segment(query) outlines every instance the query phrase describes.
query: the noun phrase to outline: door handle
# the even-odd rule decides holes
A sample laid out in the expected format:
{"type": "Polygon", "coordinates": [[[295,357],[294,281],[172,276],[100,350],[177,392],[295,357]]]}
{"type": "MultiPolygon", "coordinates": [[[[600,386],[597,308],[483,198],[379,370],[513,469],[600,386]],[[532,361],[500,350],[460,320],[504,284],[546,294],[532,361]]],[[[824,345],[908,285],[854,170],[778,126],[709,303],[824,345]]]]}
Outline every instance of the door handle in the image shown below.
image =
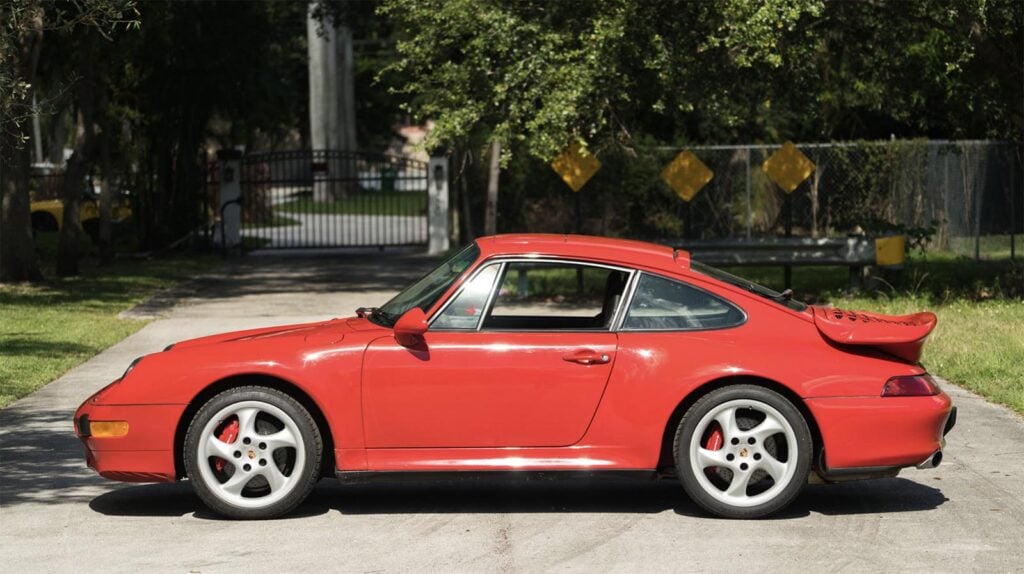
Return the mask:
{"type": "Polygon", "coordinates": [[[609,354],[596,352],[590,349],[579,349],[563,355],[563,360],[569,362],[573,362],[585,365],[604,364],[609,362],[611,358],[609,354]]]}

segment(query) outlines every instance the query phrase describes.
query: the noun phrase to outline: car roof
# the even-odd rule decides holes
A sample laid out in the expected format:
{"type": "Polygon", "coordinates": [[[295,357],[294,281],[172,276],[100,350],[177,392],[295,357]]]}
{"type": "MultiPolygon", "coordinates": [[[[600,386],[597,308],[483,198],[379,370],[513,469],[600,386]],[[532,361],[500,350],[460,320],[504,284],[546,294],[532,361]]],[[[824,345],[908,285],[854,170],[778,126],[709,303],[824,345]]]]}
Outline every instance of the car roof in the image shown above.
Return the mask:
{"type": "Polygon", "coordinates": [[[477,242],[483,257],[520,255],[527,256],[544,256],[578,258],[672,271],[689,268],[689,253],[683,250],[640,241],[593,236],[566,234],[524,234],[505,234],[478,238],[477,242]]]}

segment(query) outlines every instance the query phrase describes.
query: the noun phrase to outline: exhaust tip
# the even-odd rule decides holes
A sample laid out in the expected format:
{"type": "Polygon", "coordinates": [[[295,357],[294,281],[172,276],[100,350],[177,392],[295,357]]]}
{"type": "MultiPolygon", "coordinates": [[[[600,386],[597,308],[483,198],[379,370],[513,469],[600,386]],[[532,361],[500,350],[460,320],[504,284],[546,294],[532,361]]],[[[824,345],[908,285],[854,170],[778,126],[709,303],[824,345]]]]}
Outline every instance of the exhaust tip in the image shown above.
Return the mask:
{"type": "Polygon", "coordinates": [[[919,469],[930,469],[938,467],[941,463],[943,459],[943,452],[940,450],[938,450],[922,462],[915,466],[919,469]]]}

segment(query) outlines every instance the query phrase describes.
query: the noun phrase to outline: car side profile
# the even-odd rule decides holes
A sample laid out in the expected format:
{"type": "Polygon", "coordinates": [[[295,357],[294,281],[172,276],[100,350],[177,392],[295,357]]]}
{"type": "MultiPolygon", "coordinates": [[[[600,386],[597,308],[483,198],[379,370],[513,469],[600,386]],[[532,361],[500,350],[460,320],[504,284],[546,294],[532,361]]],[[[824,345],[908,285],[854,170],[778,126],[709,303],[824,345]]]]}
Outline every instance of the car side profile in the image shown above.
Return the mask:
{"type": "Polygon", "coordinates": [[[936,320],[930,312],[897,317],[805,305],[771,290],[691,260],[685,251],[641,242],[569,235],[518,234],[479,238],[379,308],[360,308],[356,316],[313,323],[247,330],[183,341],[132,362],[124,375],[87,399],[75,413],[75,430],[85,446],[88,465],[108,479],[136,482],[188,480],[204,503],[226,518],[267,519],[293,510],[324,475],[350,481],[415,473],[610,471],[677,477],[689,497],[712,514],[733,518],[761,518],[788,506],[808,483],[895,476],[904,467],[932,468],[941,462],[945,435],[955,423],[955,408],[919,363],[922,347],[936,320]]]}

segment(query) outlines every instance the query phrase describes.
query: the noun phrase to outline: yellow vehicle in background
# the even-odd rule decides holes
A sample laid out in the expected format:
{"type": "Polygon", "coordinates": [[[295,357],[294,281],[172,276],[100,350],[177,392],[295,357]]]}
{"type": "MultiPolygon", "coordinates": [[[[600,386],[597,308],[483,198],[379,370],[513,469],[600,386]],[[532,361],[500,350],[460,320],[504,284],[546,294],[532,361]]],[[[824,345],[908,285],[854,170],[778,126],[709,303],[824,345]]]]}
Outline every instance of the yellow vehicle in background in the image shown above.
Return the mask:
{"type": "MultiPolygon", "coordinates": [[[[32,200],[30,205],[32,226],[35,233],[59,231],[63,224],[64,206],[62,200],[53,198],[58,196],[62,177],[58,181],[57,176],[44,176],[33,181],[32,200]]],[[[95,242],[99,240],[99,192],[90,186],[85,185],[80,205],[79,219],[83,230],[95,242]]],[[[123,191],[113,198],[111,209],[111,222],[116,225],[123,222],[131,217],[132,213],[127,195],[123,191]]]]}

